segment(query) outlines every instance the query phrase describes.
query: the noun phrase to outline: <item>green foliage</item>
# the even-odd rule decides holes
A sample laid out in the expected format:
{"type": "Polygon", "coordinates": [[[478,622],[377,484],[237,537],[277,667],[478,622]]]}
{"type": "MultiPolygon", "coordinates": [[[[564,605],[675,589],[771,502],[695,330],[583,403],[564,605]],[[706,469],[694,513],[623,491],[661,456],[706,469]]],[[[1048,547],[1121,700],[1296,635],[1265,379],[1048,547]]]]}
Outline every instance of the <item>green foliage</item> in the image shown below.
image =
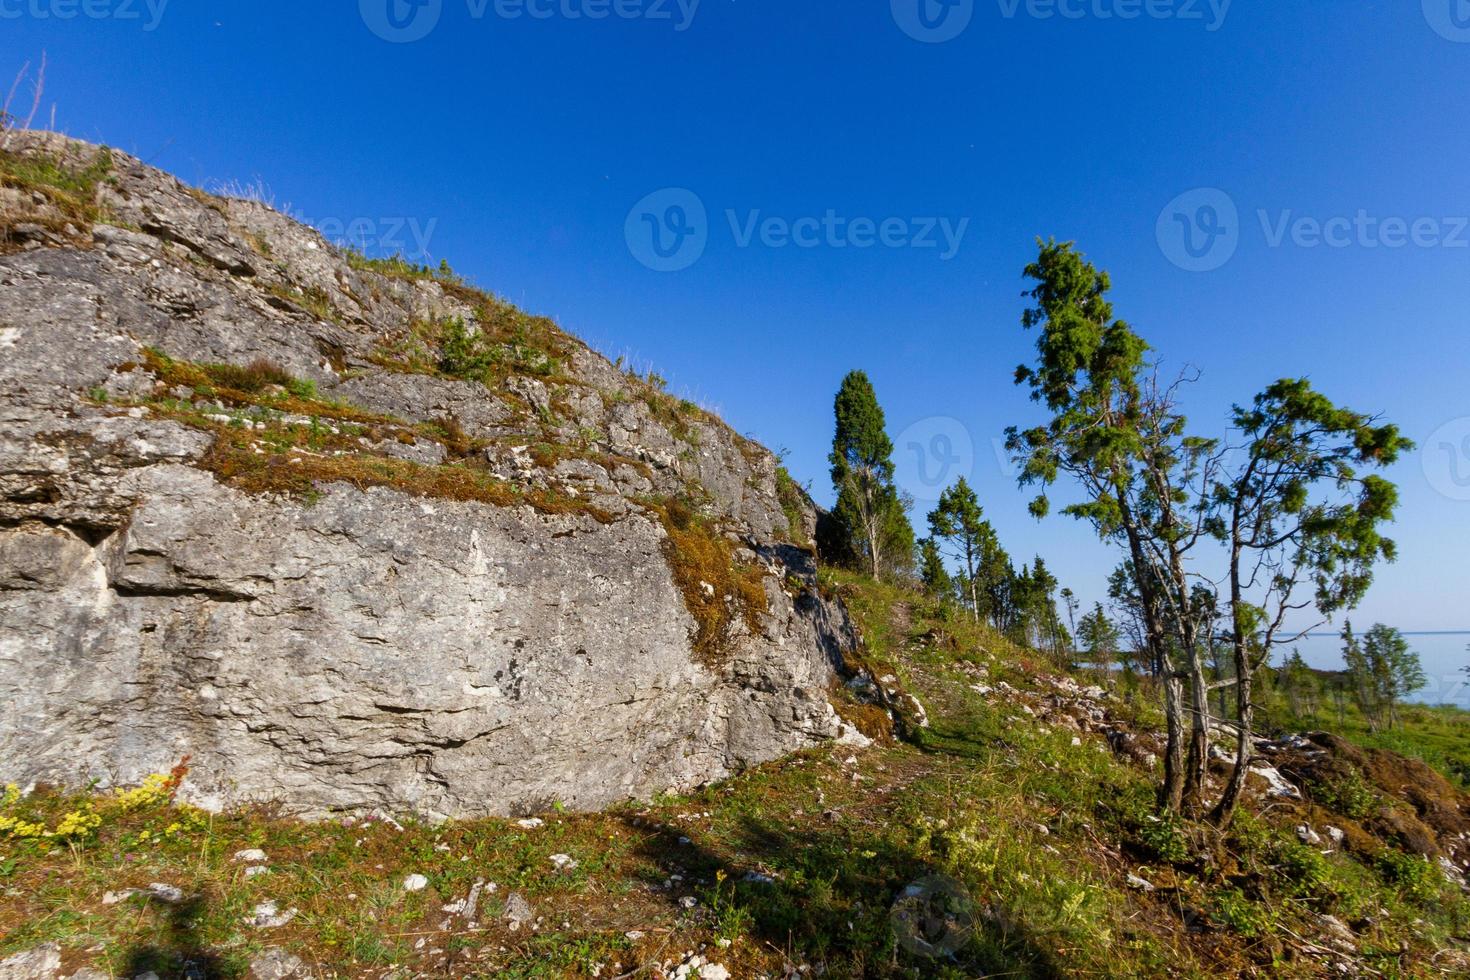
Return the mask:
{"type": "Polygon", "coordinates": [[[1347,775],[1328,781],[1314,782],[1310,788],[1312,799],[1325,808],[1353,820],[1365,820],[1382,806],[1382,800],[1360,773],[1353,771],[1347,775]]]}
{"type": "Polygon", "coordinates": [[[975,619],[995,611],[998,586],[1009,578],[1011,572],[1009,561],[992,526],[985,520],[976,493],[961,476],[954,485],[943,491],[937,506],[928,516],[932,542],[960,565],[964,599],[975,619]]]}
{"type": "Polygon", "coordinates": [[[1273,930],[1277,918],[1269,908],[1251,899],[1240,888],[1225,888],[1216,892],[1213,898],[1211,914],[1218,922],[1248,938],[1256,938],[1273,930]]]}
{"type": "Polygon", "coordinates": [[[874,578],[906,571],[913,561],[915,537],[906,513],[907,507],[894,483],[893,445],[885,430],[885,418],[870,381],[862,371],[853,371],[845,377],[835,401],[836,427],[831,455],[832,479],[839,497],[831,515],[841,534],[836,546],[840,557],[864,567],[874,578]]]}
{"type": "Polygon", "coordinates": [[[1183,835],[1180,823],[1174,815],[1166,813],[1144,823],[1139,827],[1138,836],[1139,842],[1159,860],[1172,864],[1181,864],[1186,862],[1192,857],[1187,839],[1183,835]]]}
{"type": "Polygon", "coordinates": [[[809,547],[811,543],[806,533],[805,523],[808,504],[805,493],[784,465],[776,468],[776,487],[777,497],[787,521],[787,533],[791,542],[802,547],[809,547]]]}
{"type": "Polygon", "coordinates": [[[1438,897],[1444,889],[1444,879],[1439,869],[1429,859],[1388,847],[1375,860],[1376,869],[1384,882],[1406,897],[1416,902],[1427,903],[1438,897]]]}
{"type": "Polygon", "coordinates": [[[111,174],[114,163],[111,150],[103,146],[87,165],[79,169],[60,159],[43,153],[19,154],[0,149],[0,186],[41,194],[68,219],[84,224],[91,224],[103,219],[103,213],[97,202],[97,186],[111,174]]]}
{"type": "Polygon", "coordinates": [[[350,247],[342,249],[350,267],[359,271],[369,271],[392,278],[411,281],[418,280],[432,280],[454,285],[464,285],[464,280],[453,271],[447,260],[442,260],[438,267],[417,264],[406,259],[400,254],[387,257],[372,258],[356,249],[350,247]]]}
{"type": "Polygon", "coordinates": [[[1398,725],[1398,705],[1404,698],[1425,686],[1426,678],[1419,655],[1413,651],[1398,630],[1380,623],[1373,626],[1360,644],[1352,632],[1350,623],[1345,626],[1343,634],[1344,647],[1343,654],[1353,692],[1359,708],[1373,730],[1378,732],[1398,725]]]}
{"type": "Polygon", "coordinates": [[[943,600],[953,599],[954,583],[949,574],[938,546],[932,537],[918,541],[918,565],[921,582],[926,594],[932,598],[943,600]]]}
{"type": "Polygon", "coordinates": [[[1078,626],[1078,639],[1093,664],[1106,668],[1112,663],[1121,643],[1121,635],[1119,630],[1106,614],[1101,603],[1097,603],[1092,611],[1085,615],[1078,626]]]}
{"type": "Polygon", "coordinates": [[[1283,893],[1291,897],[1309,899],[1320,902],[1329,900],[1333,892],[1330,886],[1332,876],[1326,857],[1314,847],[1297,841],[1281,839],[1276,841],[1271,854],[1273,878],[1283,893]]]}

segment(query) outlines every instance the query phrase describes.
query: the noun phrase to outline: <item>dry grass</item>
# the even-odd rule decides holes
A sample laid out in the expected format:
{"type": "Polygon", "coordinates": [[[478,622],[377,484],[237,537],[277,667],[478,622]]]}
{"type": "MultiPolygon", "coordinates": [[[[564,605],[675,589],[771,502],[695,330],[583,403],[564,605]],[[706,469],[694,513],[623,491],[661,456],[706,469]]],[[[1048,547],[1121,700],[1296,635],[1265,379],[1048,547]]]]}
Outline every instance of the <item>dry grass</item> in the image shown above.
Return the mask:
{"type": "Polygon", "coordinates": [[[215,434],[215,443],[200,465],[231,485],[248,492],[270,492],[312,496],[322,484],[345,483],[361,489],[385,487],[415,496],[484,503],[504,507],[528,505],[544,514],[589,516],[603,525],[613,522],[612,514],[584,500],[550,490],[518,487],[467,461],[434,466],[366,451],[359,439],[416,444],[420,439],[441,442],[453,457],[470,457],[479,447],[453,419],[410,427],[399,420],[342,403],[317,399],[313,384],[295,378],[275,363],[261,359],[247,366],[183,363],[153,349],[145,352],[145,367],[167,387],[181,386],[224,403],[310,417],[310,424],[290,424],[263,419],[264,430],[221,421],[211,411],[187,401],[167,399],[147,403],[155,413],[215,434]]]}

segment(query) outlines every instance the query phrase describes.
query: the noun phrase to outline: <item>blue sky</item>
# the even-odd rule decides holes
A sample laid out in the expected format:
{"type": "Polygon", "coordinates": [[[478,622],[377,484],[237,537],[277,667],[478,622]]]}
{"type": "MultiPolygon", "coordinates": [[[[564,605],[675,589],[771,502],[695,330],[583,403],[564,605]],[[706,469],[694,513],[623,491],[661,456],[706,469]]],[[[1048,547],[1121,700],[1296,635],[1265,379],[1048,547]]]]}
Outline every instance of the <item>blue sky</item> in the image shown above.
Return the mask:
{"type": "MultiPolygon", "coordinates": [[[[252,0],[0,0],[5,73],[48,54],[43,123],[127,150],[194,183],[264,181],[276,200],[320,224],[357,227],[370,247],[417,249],[561,324],[613,357],[625,353],[771,447],[789,450],[789,468],[824,500],[832,395],[846,370],[862,366],[873,378],[899,443],[939,449],[972,477],[1006,545],[1021,560],[1038,552],[1083,598],[1097,597],[1115,556],[1062,517],[1036,524],[992,446],[1005,427],[1037,416],[1010,376],[1033,342],[1020,328],[1022,270],[1039,234],[1074,240],[1114,277],[1116,307],[1168,360],[1203,371],[1186,404],[1199,429],[1217,432],[1229,408],[1281,375],[1307,375],[1337,400],[1391,418],[1429,449],[1396,468],[1405,506],[1397,532],[1403,554],[1354,619],[1423,630],[1468,627],[1470,482],[1470,142],[1470,5],[1464,1],[1064,0],[987,0],[927,1],[928,30],[913,0],[431,0],[421,11],[393,0],[412,40],[394,44],[386,0],[311,4],[252,0]],[[676,272],[652,269],[639,227],[682,228],[668,208],[693,201],[703,210],[696,260],[676,272]],[[1201,259],[1182,249],[1185,227],[1203,248],[1201,259]],[[796,245],[769,218],[794,224],[796,245]]],[[[929,491],[909,465],[910,490],[929,491]]]]}

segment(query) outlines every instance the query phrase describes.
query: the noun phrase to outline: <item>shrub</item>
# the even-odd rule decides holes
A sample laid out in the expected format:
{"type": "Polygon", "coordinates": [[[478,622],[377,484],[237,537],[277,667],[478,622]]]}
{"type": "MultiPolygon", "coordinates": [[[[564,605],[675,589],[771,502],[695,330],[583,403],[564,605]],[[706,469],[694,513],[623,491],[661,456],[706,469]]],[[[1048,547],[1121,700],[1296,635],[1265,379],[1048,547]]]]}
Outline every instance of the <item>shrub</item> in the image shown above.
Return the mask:
{"type": "Polygon", "coordinates": [[[1310,795],[1320,805],[1350,819],[1361,820],[1372,814],[1381,804],[1380,798],[1367,781],[1358,772],[1354,771],[1346,775],[1335,779],[1312,782],[1310,795]]]}
{"type": "Polygon", "coordinates": [[[1396,850],[1390,849],[1379,855],[1375,862],[1375,868],[1384,882],[1406,896],[1421,903],[1432,901],[1440,894],[1443,881],[1439,868],[1426,858],[1396,850]]]}
{"type": "Polygon", "coordinates": [[[1272,877],[1284,894],[1293,897],[1310,899],[1320,902],[1329,901],[1337,895],[1332,883],[1333,878],[1326,858],[1315,848],[1295,841],[1277,840],[1272,856],[1272,877]]]}
{"type": "Polygon", "coordinates": [[[729,628],[741,613],[751,633],[759,633],[759,615],[768,608],[762,568],[736,563],[732,546],[710,520],[700,515],[688,501],[672,498],[652,505],[663,522],[667,534],[664,551],[674,578],[697,625],[692,642],[695,651],[708,661],[716,661],[723,650],[729,628]]]}
{"type": "Polygon", "coordinates": [[[1269,931],[1273,927],[1275,917],[1269,909],[1251,899],[1237,887],[1219,891],[1214,896],[1212,916],[1219,923],[1249,938],[1255,938],[1269,931]]]}

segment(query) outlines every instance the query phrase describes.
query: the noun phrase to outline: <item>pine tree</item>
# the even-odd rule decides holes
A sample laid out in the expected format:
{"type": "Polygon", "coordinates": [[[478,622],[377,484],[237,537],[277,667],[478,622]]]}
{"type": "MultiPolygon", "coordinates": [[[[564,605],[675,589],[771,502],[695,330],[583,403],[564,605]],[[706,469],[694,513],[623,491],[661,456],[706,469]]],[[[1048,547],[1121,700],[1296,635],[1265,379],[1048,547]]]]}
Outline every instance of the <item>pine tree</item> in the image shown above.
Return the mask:
{"type": "Polygon", "coordinates": [[[874,578],[911,567],[915,546],[913,530],[907,518],[905,502],[894,484],[893,444],[886,433],[884,415],[868,377],[862,371],[853,371],[845,377],[835,401],[836,429],[831,457],[832,479],[839,496],[832,514],[844,538],[844,550],[862,564],[874,578]]]}
{"type": "Polygon", "coordinates": [[[933,598],[945,600],[953,599],[955,583],[949,574],[938,546],[932,538],[924,538],[919,543],[918,561],[921,580],[926,594],[933,598]]]}
{"type": "Polygon", "coordinates": [[[1084,615],[1078,626],[1078,639],[1090,662],[1106,676],[1110,673],[1112,664],[1120,643],[1121,634],[1118,628],[1107,616],[1101,604],[1097,603],[1092,611],[1084,615]]]}
{"type": "Polygon", "coordinates": [[[983,512],[976,495],[965,479],[962,477],[953,485],[942,492],[937,508],[928,515],[932,543],[937,547],[944,546],[951,557],[960,563],[967,586],[966,600],[974,619],[979,620],[981,610],[977,579],[986,539],[995,537],[993,529],[983,518],[983,512]]]}

